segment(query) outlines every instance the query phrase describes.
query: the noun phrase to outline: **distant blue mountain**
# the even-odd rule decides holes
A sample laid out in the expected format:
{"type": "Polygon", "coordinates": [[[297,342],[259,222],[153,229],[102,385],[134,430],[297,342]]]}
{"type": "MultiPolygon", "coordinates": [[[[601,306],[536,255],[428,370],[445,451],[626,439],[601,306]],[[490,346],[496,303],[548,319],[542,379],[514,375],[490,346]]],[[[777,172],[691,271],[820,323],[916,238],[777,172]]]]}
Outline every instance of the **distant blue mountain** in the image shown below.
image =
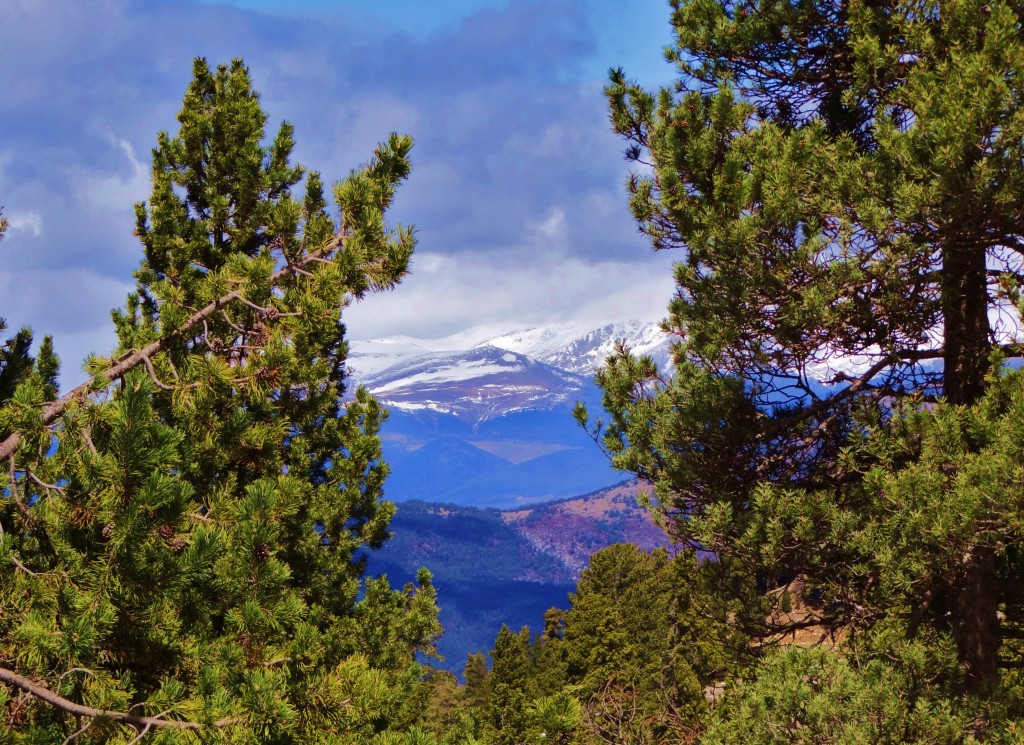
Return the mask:
{"type": "MultiPolygon", "coordinates": [[[[399,502],[414,499],[503,508],[574,496],[617,483],[623,476],[611,469],[606,457],[571,415],[574,405],[581,400],[599,411],[601,395],[592,374],[619,338],[629,337],[663,361],[668,342],[647,324],[618,324],[587,331],[557,327],[533,329],[474,342],[466,348],[449,349],[452,340],[433,341],[394,339],[355,343],[351,363],[355,377],[388,407],[391,419],[383,426],[384,456],[393,472],[386,486],[387,497],[399,502]]],[[[466,337],[456,340],[465,347],[466,337]]]]}
{"type": "Polygon", "coordinates": [[[367,558],[369,574],[386,574],[395,586],[413,581],[420,566],[433,571],[446,631],[439,646],[451,670],[461,672],[467,651],[488,651],[502,623],[541,630],[544,611],[553,606],[567,607],[568,595],[591,552],[616,541],[633,541],[650,548],[666,540],[635,501],[636,487],[612,487],[624,480],[571,414],[579,399],[597,412],[601,395],[593,381],[594,372],[621,338],[664,363],[669,343],[651,324],[627,323],[594,328],[542,327],[492,337],[427,340],[400,338],[354,343],[350,363],[355,380],[370,390],[391,412],[381,431],[385,459],[391,468],[384,495],[399,504],[392,526],[394,538],[367,558]]]}
{"type": "Polygon", "coordinates": [[[524,504],[566,498],[615,484],[623,480],[623,474],[612,469],[607,458],[572,417],[570,405],[566,404],[551,409],[519,411],[472,425],[453,415],[432,411],[407,411],[393,407],[389,420],[383,427],[384,457],[393,470],[385,486],[387,498],[397,501],[415,499],[487,507],[509,508],[524,504]]]}

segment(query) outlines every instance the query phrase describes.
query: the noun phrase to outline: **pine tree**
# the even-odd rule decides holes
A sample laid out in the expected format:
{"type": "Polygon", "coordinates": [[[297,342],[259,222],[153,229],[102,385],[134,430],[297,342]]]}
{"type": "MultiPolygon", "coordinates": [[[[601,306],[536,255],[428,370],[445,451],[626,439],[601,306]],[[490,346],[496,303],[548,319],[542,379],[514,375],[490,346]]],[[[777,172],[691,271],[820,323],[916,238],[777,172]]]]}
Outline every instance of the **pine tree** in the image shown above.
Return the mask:
{"type": "Polygon", "coordinates": [[[531,669],[529,653],[530,630],[525,626],[516,634],[503,625],[498,634],[491,654],[492,666],[489,678],[490,694],[488,701],[488,716],[491,727],[493,742],[499,745],[514,745],[522,741],[528,727],[527,706],[530,701],[529,684],[531,669]]]}
{"type": "Polygon", "coordinates": [[[174,137],[161,132],[153,153],[153,196],[136,207],[138,236],[144,249],[135,292],[114,316],[119,342],[114,356],[89,359],[90,382],[56,399],[43,367],[22,381],[0,414],[11,434],[0,444],[0,455],[10,475],[0,519],[3,528],[0,633],[6,736],[32,741],[127,741],[147,733],[157,741],[366,742],[377,733],[407,730],[417,719],[411,692],[422,683],[415,652],[430,652],[439,629],[431,575],[422,570],[415,585],[394,591],[383,578],[362,581],[366,550],[382,545],[394,506],[380,498],[386,473],[377,432],[387,413],[363,389],[345,396],[346,346],[339,310],[353,299],[393,286],[405,275],[414,241],[411,229],[387,227],[383,215],[409,171],[410,138],[392,135],[368,164],[333,187],[340,219],[329,216],[320,175],[290,164],[293,128],[285,122],[271,143],[264,143],[266,118],[242,61],[213,70],[197,59],[174,137]],[[303,197],[292,195],[305,176],[303,197]]]}
{"type": "Polygon", "coordinates": [[[714,576],[699,565],[693,552],[682,552],[671,558],[663,548],[648,553],[631,544],[616,544],[594,553],[570,597],[572,605],[565,615],[564,635],[558,646],[564,661],[563,691],[571,691],[583,704],[583,726],[591,737],[623,743],[669,742],[685,741],[692,735],[706,708],[704,688],[722,677],[735,654],[725,651],[740,646],[744,640],[731,638],[724,621],[726,610],[705,582],[714,576]]]}
{"type": "MultiPolygon", "coordinates": [[[[984,691],[998,679],[1003,640],[1022,619],[1020,527],[1015,468],[981,478],[968,467],[994,440],[992,419],[1014,410],[1006,390],[986,394],[1004,372],[1000,359],[1018,354],[1024,227],[1018,196],[1024,192],[1024,113],[1018,81],[1024,71],[1023,8],[1011,2],[753,2],[726,0],[682,0],[673,3],[677,44],[668,54],[681,73],[677,86],[651,95],[614,70],[608,91],[613,128],[628,140],[627,158],[651,165],[629,180],[633,213],[656,249],[683,248],[665,329],[677,336],[671,380],[623,350],[599,376],[611,416],[604,441],[619,466],[654,482],[657,502],[678,538],[706,547],[764,580],[807,579],[834,624],[866,628],[897,621],[912,638],[928,628],[954,636],[969,691],[984,691]],[[903,495],[895,500],[884,479],[899,480],[903,495]],[[964,497],[984,482],[985,499],[964,497]],[[894,547],[921,560],[901,560],[894,547]]],[[[756,606],[744,617],[756,626],[766,615],[756,606]]]]}
{"type": "Polygon", "coordinates": [[[486,707],[490,694],[490,686],[488,665],[484,653],[479,652],[471,653],[467,655],[463,676],[466,682],[467,696],[469,705],[482,709],[486,707]]]}
{"type": "MultiPolygon", "coordinates": [[[[57,393],[56,383],[58,372],[58,363],[53,351],[52,338],[48,336],[43,338],[38,355],[38,366],[31,352],[33,338],[31,330],[23,327],[12,337],[6,340],[0,348],[0,406],[13,397],[18,384],[27,378],[35,365],[44,389],[44,394],[51,398],[55,397],[57,393]]],[[[10,222],[3,216],[3,208],[0,206],[0,240],[3,240],[10,222]]],[[[0,439],[8,437],[9,432],[0,422],[0,439]]],[[[0,317],[0,333],[7,329],[6,320],[0,317]]]]}

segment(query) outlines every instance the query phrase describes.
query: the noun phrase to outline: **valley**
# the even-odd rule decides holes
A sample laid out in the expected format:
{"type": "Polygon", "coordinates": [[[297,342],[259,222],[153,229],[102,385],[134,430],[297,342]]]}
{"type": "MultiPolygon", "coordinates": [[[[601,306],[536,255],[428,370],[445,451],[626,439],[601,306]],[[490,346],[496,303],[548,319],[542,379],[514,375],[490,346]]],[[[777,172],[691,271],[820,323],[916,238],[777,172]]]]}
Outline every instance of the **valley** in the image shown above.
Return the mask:
{"type": "Polygon", "coordinates": [[[383,548],[368,554],[368,574],[386,574],[394,587],[413,581],[419,568],[426,567],[432,572],[438,590],[444,634],[438,646],[446,661],[440,665],[460,674],[468,652],[488,650],[500,625],[542,627],[543,612],[552,606],[568,608],[568,597],[593,551],[616,542],[632,542],[647,550],[667,545],[667,538],[636,499],[642,488],[636,481],[628,481],[582,496],[510,510],[410,501],[401,503],[391,525],[393,535],[383,548]]]}
{"type": "Polygon", "coordinates": [[[460,673],[468,652],[488,650],[500,625],[540,627],[544,611],[553,606],[568,607],[568,596],[592,552],[616,542],[631,542],[648,549],[666,544],[666,538],[637,499],[641,486],[610,467],[609,459],[571,416],[577,400],[600,411],[600,393],[593,375],[620,340],[664,366],[669,354],[668,342],[655,325],[633,321],[590,327],[563,324],[495,334],[486,329],[435,340],[402,337],[352,343],[349,365],[353,376],[389,408],[389,417],[381,432],[385,459],[391,468],[384,495],[399,505],[391,526],[393,538],[368,556],[369,574],[386,574],[394,586],[412,581],[421,566],[433,572],[445,631],[439,645],[446,667],[460,673]]]}

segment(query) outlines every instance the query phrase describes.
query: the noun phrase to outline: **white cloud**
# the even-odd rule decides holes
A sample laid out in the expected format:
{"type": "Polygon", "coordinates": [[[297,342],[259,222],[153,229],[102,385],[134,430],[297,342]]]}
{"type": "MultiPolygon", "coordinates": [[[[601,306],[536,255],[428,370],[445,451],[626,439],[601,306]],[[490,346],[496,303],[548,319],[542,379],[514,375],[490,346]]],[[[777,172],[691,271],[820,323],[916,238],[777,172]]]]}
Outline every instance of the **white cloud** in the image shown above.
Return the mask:
{"type": "Polygon", "coordinates": [[[172,131],[193,54],[207,55],[213,64],[241,54],[250,65],[270,118],[271,136],[282,117],[296,124],[296,160],[321,171],[328,185],[369,158],[374,145],[393,130],[414,135],[413,176],[400,190],[388,220],[415,224],[421,241],[412,276],[394,292],[374,297],[345,312],[354,337],[406,332],[433,337],[487,323],[499,329],[581,318],[661,317],[672,291],[670,263],[650,256],[629,215],[621,185],[626,168],[620,157],[621,143],[610,133],[600,83],[576,84],[574,70],[589,48],[577,4],[559,4],[539,31],[531,11],[515,4],[439,34],[413,38],[386,24],[355,24],[345,15],[314,20],[284,10],[275,19],[214,4],[180,9],[173,4],[98,0],[87,5],[66,0],[14,0],[15,36],[0,48],[0,60],[25,71],[0,101],[6,136],[0,156],[0,203],[15,226],[0,250],[0,313],[12,323],[29,323],[39,336],[52,332],[71,372],[88,351],[107,351],[113,341],[107,309],[121,303],[141,254],[132,233],[132,205],[149,194],[148,149],[158,129],[172,131]]]}
{"type": "Polygon", "coordinates": [[[504,331],[532,324],[564,322],[600,323],[631,318],[654,321],[663,317],[674,288],[669,260],[634,263],[607,261],[589,263],[577,257],[551,255],[524,262],[519,252],[503,256],[482,256],[427,254],[415,257],[411,276],[392,292],[372,296],[345,309],[344,318],[352,338],[367,339],[398,335],[437,337],[480,325],[504,331]]]}
{"type": "Polygon", "coordinates": [[[122,221],[133,213],[133,204],[147,198],[150,188],[150,169],[138,159],[132,146],[127,140],[108,133],[108,139],[113,146],[123,154],[127,167],[127,172],[121,171],[99,173],[79,171],[75,174],[76,190],[87,207],[91,210],[107,214],[118,221],[122,221]]]}
{"type": "Polygon", "coordinates": [[[23,232],[29,233],[34,237],[39,237],[43,231],[43,220],[41,215],[35,212],[12,213],[8,218],[10,233],[23,232]]]}
{"type": "Polygon", "coordinates": [[[564,246],[568,244],[569,233],[565,210],[560,207],[552,207],[547,217],[533,227],[533,231],[540,240],[541,244],[547,246],[564,246]]]}

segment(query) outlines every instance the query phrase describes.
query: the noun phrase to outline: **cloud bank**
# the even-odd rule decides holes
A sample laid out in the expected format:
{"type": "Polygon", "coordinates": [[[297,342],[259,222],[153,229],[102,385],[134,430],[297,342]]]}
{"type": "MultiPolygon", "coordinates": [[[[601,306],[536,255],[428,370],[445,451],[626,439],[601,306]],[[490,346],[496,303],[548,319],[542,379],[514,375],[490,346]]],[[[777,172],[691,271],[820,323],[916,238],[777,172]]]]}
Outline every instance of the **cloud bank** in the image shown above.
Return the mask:
{"type": "MultiPolygon", "coordinates": [[[[526,325],[546,322],[659,316],[671,293],[670,256],[654,255],[637,233],[626,206],[621,145],[609,131],[601,77],[606,66],[629,63],[615,58],[594,64],[614,40],[616,50],[627,40],[610,35],[608,24],[629,28],[615,2],[463,1],[441,24],[425,29],[360,10],[356,2],[310,4],[305,10],[269,0],[232,5],[119,0],[14,0],[5,25],[14,30],[0,47],[0,65],[8,72],[0,107],[0,201],[12,226],[0,249],[0,316],[53,336],[71,381],[88,351],[108,352],[114,341],[108,310],[122,303],[141,253],[132,233],[132,204],[149,196],[149,151],[159,130],[172,130],[195,55],[220,64],[240,55],[248,63],[274,129],[284,117],[296,125],[296,160],[335,181],[368,158],[374,145],[393,130],[414,135],[413,175],[399,194],[393,218],[416,226],[419,243],[411,277],[397,289],[346,310],[346,322],[354,339],[404,333],[436,337],[480,324],[526,325]]],[[[659,0],[643,1],[644,12],[669,16],[659,0]]],[[[654,54],[666,40],[634,39],[654,54]]]]}

